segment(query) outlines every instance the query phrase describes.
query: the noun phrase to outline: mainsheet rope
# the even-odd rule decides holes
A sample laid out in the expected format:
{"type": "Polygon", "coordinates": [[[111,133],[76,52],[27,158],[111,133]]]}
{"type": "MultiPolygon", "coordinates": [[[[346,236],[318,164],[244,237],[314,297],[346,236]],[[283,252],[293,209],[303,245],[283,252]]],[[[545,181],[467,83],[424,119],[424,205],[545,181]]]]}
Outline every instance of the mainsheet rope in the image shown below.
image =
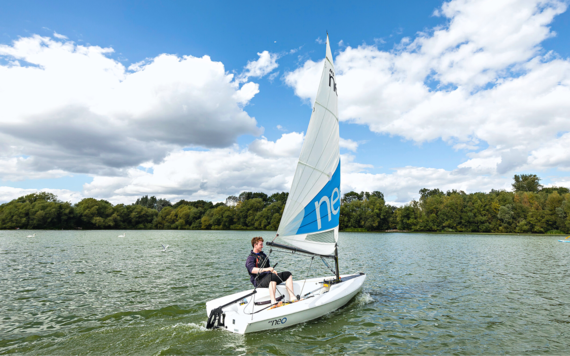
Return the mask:
{"type": "MultiPolygon", "coordinates": [[[[312,256],[310,265],[306,276],[304,280],[303,286],[300,293],[300,296],[304,295],[303,294],[304,287],[308,276],[308,274],[312,266],[312,264],[314,260],[314,256],[312,256]]],[[[298,299],[300,299],[299,297],[298,299]]]]}

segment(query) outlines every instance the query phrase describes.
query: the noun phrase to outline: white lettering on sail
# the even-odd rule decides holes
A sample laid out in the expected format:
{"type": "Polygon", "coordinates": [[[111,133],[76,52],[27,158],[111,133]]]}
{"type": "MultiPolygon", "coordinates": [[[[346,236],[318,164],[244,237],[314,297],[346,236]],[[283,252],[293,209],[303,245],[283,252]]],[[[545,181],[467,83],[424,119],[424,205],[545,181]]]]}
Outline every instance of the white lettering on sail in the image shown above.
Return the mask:
{"type": "Polygon", "coordinates": [[[332,193],[331,196],[331,208],[334,215],[338,214],[340,210],[340,205],[339,203],[339,207],[336,211],[334,207],[336,202],[339,201],[340,197],[340,194],[338,188],[335,188],[332,193]],[[335,192],[336,194],[336,199],[335,196],[335,192]]]}
{"type": "Polygon", "coordinates": [[[327,196],[323,196],[319,202],[315,202],[315,204],[316,210],[315,208],[317,219],[318,229],[321,229],[321,222],[320,209],[320,205],[324,202],[326,202],[328,213],[328,221],[331,221],[331,210],[329,198],[327,196]]]}

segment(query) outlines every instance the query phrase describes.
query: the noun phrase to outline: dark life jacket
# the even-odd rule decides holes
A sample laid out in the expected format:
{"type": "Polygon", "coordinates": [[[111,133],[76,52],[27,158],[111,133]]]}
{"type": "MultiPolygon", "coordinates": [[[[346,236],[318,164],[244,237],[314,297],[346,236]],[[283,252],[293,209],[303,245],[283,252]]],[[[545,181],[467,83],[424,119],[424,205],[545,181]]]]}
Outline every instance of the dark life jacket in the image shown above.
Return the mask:
{"type": "Polygon", "coordinates": [[[250,268],[265,268],[269,267],[270,262],[265,253],[261,252],[257,255],[252,250],[247,259],[246,266],[248,269],[249,274],[251,283],[255,286],[257,286],[257,282],[265,275],[271,272],[262,272],[258,274],[254,274],[250,272],[250,268]],[[255,262],[253,267],[251,264],[252,260],[255,262]],[[249,267],[248,265],[249,262],[249,267]]]}
{"type": "Polygon", "coordinates": [[[263,251],[258,255],[252,251],[250,254],[251,257],[252,255],[255,259],[256,263],[255,262],[255,267],[260,268],[267,268],[269,265],[269,260],[263,251]]]}

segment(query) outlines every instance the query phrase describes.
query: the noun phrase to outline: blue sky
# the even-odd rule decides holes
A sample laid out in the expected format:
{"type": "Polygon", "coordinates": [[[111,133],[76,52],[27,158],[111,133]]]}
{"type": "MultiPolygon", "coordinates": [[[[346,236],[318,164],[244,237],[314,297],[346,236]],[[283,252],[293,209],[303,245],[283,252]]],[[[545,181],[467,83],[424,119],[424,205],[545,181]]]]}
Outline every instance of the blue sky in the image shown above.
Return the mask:
{"type": "Polygon", "coordinates": [[[419,188],[462,189],[469,192],[508,189],[514,173],[537,173],[545,184],[570,186],[570,156],[564,151],[570,141],[569,93],[570,19],[565,1],[469,1],[443,1],[361,2],[349,7],[346,2],[236,2],[110,2],[2,2],[0,16],[0,89],[8,108],[0,114],[0,203],[37,190],[49,190],[72,202],[89,196],[127,203],[146,193],[172,199],[221,199],[244,190],[287,191],[310,112],[310,100],[317,87],[309,79],[324,56],[324,39],[328,30],[337,70],[341,75],[339,97],[342,139],[348,140],[343,149],[343,190],[381,190],[393,204],[402,204],[416,198],[419,188]],[[113,49],[90,55],[82,54],[80,48],[113,49]],[[184,62],[184,56],[211,58],[207,61],[184,62]],[[177,63],[156,60],[165,54],[178,59],[177,63]],[[223,111],[204,103],[225,102],[223,111]],[[240,101],[231,93],[241,90],[245,98],[240,101]],[[198,75],[205,73],[198,86],[191,74],[198,75]],[[247,74],[247,64],[261,72],[247,74]],[[265,50],[271,63],[261,62],[265,50]],[[234,74],[229,84],[222,75],[234,74]],[[173,112],[172,107],[184,107],[183,112],[173,112]],[[202,87],[215,88],[204,94],[202,87]],[[40,88],[31,93],[26,87],[40,88]],[[224,73],[213,73],[222,66],[224,73]],[[113,71],[113,78],[102,77],[113,71]]]}

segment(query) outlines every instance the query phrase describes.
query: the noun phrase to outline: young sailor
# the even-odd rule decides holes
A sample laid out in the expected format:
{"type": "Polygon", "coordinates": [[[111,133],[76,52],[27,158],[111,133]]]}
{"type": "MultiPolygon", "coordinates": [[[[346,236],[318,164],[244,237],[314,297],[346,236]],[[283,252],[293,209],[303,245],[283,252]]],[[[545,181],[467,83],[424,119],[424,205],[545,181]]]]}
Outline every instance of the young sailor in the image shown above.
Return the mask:
{"type": "Polygon", "coordinates": [[[250,276],[250,280],[255,287],[262,288],[269,288],[271,303],[278,306],[282,306],[282,302],[277,303],[275,296],[277,285],[285,282],[289,296],[291,302],[296,302],[298,298],[294,295],[293,282],[293,278],[291,273],[287,271],[277,273],[270,265],[270,261],[262,250],[264,241],[262,237],[254,237],[251,241],[253,249],[248,257],[246,261],[246,267],[250,276]]]}

